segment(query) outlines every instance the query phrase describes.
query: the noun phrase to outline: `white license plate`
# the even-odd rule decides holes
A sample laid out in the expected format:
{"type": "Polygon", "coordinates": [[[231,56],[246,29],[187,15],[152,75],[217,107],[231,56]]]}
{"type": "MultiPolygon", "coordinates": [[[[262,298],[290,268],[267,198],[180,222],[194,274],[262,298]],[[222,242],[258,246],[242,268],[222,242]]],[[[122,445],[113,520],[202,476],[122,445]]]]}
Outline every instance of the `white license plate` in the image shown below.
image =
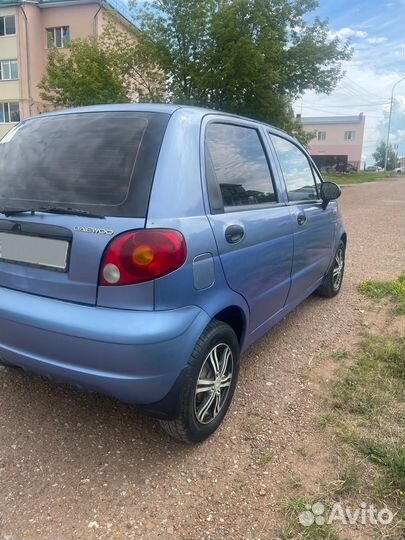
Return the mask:
{"type": "Polygon", "coordinates": [[[43,267],[61,271],[66,271],[67,267],[67,260],[69,245],[68,241],[17,234],[13,234],[0,232],[0,261],[4,261],[43,267]]]}

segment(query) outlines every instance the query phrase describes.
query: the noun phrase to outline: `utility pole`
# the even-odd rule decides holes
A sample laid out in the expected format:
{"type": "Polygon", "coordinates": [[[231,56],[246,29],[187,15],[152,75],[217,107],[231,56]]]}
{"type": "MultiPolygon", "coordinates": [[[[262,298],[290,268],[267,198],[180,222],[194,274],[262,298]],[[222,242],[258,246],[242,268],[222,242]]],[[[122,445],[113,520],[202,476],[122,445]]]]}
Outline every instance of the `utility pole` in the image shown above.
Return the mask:
{"type": "Polygon", "coordinates": [[[392,114],[393,105],[394,97],[394,90],[397,85],[404,80],[405,80],[405,77],[403,77],[400,79],[393,85],[391,94],[390,105],[389,117],[387,133],[386,145],[385,154],[384,164],[384,168],[385,172],[387,170],[388,158],[389,145],[390,133],[392,114]]]}

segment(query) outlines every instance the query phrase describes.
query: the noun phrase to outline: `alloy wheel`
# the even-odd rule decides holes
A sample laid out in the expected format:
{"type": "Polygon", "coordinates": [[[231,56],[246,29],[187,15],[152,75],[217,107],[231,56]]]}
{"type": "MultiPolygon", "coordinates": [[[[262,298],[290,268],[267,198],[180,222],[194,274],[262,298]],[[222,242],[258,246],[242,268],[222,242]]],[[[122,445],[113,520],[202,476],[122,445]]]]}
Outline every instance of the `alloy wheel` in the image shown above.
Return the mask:
{"type": "Polygon", "coordinates": [[[227,344],[221,343],[212,348],[205,360],[200,371],[196,386],[194,402],[194,411],[196,419],[200,424],[207,425],[214,421],[221,411],[226,403],[233,376],[233,357],[231,349],[227,344]]]}
{"type": "Polygon", "coordinates": [[[337,290],[339,289],[342,281],[344,268],[344,251],[342,247],[340,247],[337,252],[335,258],[335,262],[333,270],[333,279],[332,277],[333,285],[334,289],[337,290]]]}

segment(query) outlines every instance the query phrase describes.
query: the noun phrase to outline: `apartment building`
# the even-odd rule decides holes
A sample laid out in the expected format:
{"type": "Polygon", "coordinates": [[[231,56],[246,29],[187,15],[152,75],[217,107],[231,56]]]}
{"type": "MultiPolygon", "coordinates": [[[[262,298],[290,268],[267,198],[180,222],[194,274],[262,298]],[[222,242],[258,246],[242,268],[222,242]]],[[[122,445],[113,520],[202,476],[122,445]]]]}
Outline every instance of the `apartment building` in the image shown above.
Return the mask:
{"type": "Polygon", "coordinates": [[[362,112],[357,116],[325,117],[302,117],[297,114],[297,119],[302,123],[303,129],[307,132],[314,133],[314,137],[309,144],[309,150],[310,154],[320,169],[324,171],[332,170],[345,171],[349,165],[359,170],[362,166],[362,156],[365,122],[365,117],[362,112]]]}
{"type": "Polygon", "coordinates": [[[109,15],[114,15],[113,19],[121,30],[127,30],[133,23],[129,9],[122,0],[0,0],[0,140],[16,122],[42,112],[44,107],[37,87],[46,69],[49,48],[54,47],[65,49],[70,40],[100,34],[109,15]]]}

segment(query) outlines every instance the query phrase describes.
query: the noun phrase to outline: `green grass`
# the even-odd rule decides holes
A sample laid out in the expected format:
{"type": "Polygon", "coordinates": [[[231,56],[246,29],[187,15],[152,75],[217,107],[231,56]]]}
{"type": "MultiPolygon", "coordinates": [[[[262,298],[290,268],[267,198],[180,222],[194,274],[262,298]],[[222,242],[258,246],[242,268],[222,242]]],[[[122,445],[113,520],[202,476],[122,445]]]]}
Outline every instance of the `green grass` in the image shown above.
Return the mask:
{"type": "Polygon", "coordinates": [[[388,179],[399,175],[393,172],[375,172],[357,171],[359,172],[343,173],[325,173],[324,177],[326,181],[327,180],[332,181],[340,185],[356,184],[376,181],[384,179],[388,179]]]}
{"type": "MultiPolygon", "coordinates": [[[[405,488],[405,434],[404,423],[405,409],[404,405],[405,387],[405,338],[400,336],[383,336],[370,334],[363,339],[357,363],[348,370],[345,377],[335,385],[335,406],[341,410],[341,436],[346,443],[365,456],[378,467],[380,477],[374,485],[374,492],[377,497],[396,495],[400,505],[404,506],[403,495],[405,488]]],[[[357,485],[356,477],[344,479],[348,487],[357,485]]]]}
{"type": "MultiPolygon", "coordinates": [[[[282,529],[279,534],[280,539],[285,540],[341,540],[341,538],[334,527],[325,522],[322,526],[316,524],[306,527],[300,524],[299,518],[299,514],[304,511],[313,503],[323,499],[320,498],[316,501],[311,501],[307,498],[303,497],[296,497],[287,500],[283,503],[282,508],[288,520],[287,524],[282,529]]],[[[326,510],[324,514],[325,518],[329,513],[329,508],[325,505],[326,510]]]]}
{"type": "Polygon", "coordinates": [[[401,492],[405,492],[405,446],[399,441],[390,441],[392,442],[383,441],[372,438],[361,438],[354,437],[353,442],[354,446],[361,452],[368,457],[371,461],[380,465],[384,468],[387,474],[386,481],[388,480],[391,487],[392,491],[401,492]]]}
{"type": "Polygon", "coordinates": [[[296,475],[294,474],[290,474],[288,478],[288,482],[290,486],[290,487],[295,489],[298,488],[302,486],[302,482],[300,478],[296,475]]]}
{"type": "Polygon", "coordinates": [[[332,413],[334,412],[327,411],[327,412],[321,415],[318,422],[321,429],[324,429],[329,426],[335,424],[336,420],[336,416],[332,413]]]}
{"type": "Polygon", "coordinates": [[[389,337],[369,334],[361,342],[361,352],[358,357],[357,362],[335,386],[333,393],[335,400],[334,404],[335,408],[345,413],[366,416],[369,420],[378,419],[390,405],[392,399],[403,394],[405,379],[405,339],[400,336],[393,336],[389,337]]]}
{"type": "Polygon", "coordinates": [[[357,493],[361,486],[361,480],[359,471],[358,466],[353,464],[340,472],[338,479],[336,483],[337,486],[334,493],[338,497],[345,496],[349,494],[357,493]]]}
{"type": "Polygon", "coordinates": [[[260,455],[259,460],[260,465],[264,466],[271,462],[273,456],[271,452],[265,452],[260,455]]]}
{"type": "Polygon", "coordinates": [[[382,281],[370,280],[362,281],[359,286],[359,291],[370,298],[381,299],[388,296],[392,301],[398,314],[405,314],[405,272],[400,275],[398,279],[390,281],[382,281]]]}
{"type": "Polygon", "coordinates": [[[344,349],[336,349],[338,350],[334,351],[330,354],[331,358],[337,361],[341,361],[347,358],[349,355],[348,351],[347,351],[344,349]]]}
{"type": "MultiPolygon", "coordinates": [[[[340,380],[331,383],[331,391],[333,408],[325,411],[318,418],[319,428],[327,428],[341,440],[337,479],[326,486],[327,494],[315,496],[327,506],[340,499],[351,504],[359,500],[360,496],[369,500],[386,504],[400,519],[405,517],[405,336],[393,335],[378,335],[370,333],[364,336],[357,348],[349,353],[342,348],[327,355],[339,361],[340,380]]],[[[312,503],[307,498],[299,496],[288,500],[282,506],[287,525],[280,531],[279,538],[286,540],[339,540],[340,536],[335,528],[326,524],[320,526],[315,524],[305,528],[299,521],[299,514],[307,509],[307,505],[312,503]]],[[[397,313],[405,313],[405,272],[397,280],[389,282],[366,281],[360,285],[360,290],[373,298],[390,298],[395,305],[397,313]]],[[[404,530],[400,521],[394,530],[388,531],[390,540],[404,540],[404,530]]],[[[288,480],[292,488],[302,488],[293,476],[288,480]]],[[[303,446],[297,452],[305,455],[303,446]]],[[[324,515],[329,515],[328,508],[324,515]]]]}

